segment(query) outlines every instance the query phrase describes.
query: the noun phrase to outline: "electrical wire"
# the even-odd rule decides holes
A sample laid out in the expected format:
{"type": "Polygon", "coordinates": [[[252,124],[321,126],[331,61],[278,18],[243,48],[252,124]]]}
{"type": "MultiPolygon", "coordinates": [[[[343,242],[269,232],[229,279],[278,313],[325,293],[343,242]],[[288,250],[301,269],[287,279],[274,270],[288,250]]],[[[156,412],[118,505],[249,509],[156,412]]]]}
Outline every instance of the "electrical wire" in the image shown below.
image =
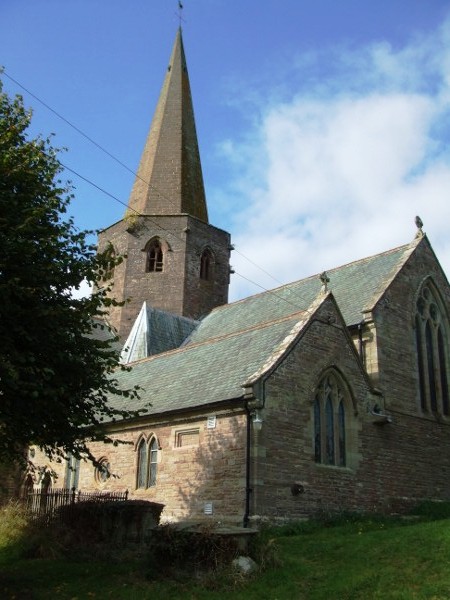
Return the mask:
{"type": "MultiPolygon", "coordinates": [[[[13,77],[7,73],[5,67],[2,72],[9,79],[69,126],[122,167],[139,179],[155,192],[165,199],[169,204],[173,205],[172,200],[160,190],[152,184],[141,177],[136,171],[131,168],[78,127],[69,120],[13,77]]],[[[142,216],[140,213],[125,203],[91,181],[88,180],[78,173],[67,167],[61,163],[65,168],[101,191],[113,199],[117,201],[133,212],[138,216],[142,216]]],[[[235,248],[234,249],[237,253],[280,285],[284,285],[271,274],[251,259],[235,248]]]]}
{"type": "MultiPolygon", "coordinates": [[[[2,73],[11,81],[23,90],[92,144],[129,172],[142,181],[150,188],[173,205],[172,200],[152,184],[145,180],[137,173],[82,130],[40,98],[16,79],[7,73],[4,67],[2,73]]],[[[124,206],[129,210],[134,212],[138,217],[143,215],[116,196],[106,190],[94,182],[60,161],[62,167],[106,195],[110,198],[124,206]]],[[[272,296],[289,304],[298,310],[298,306],[277,295],[272,291],[257,283],[251,280],[234,270],[235,274],[264,291],[269,292],[272,296]]],[[[255,262],[234,247],[233,248],[237,253],[276,282],[282,285],[284,284],[255,262]]],[[[180,240],[184,240],[155,221],[150,219],[151,222],[162,231],[180,240]]],[[[150,217],[146,216],[147,220],[150,217]]]]}
{"type": "MultiPolygon", "coordinates": [[[[91,185],[114,200],[127,207],[126,203],[121,200],[100,186],[90,180],[73,169],[62,163],[60,163],[63,167],[87,183],[91,185]]],[[[245,280],[266,292],[268,292],[272,296],[292,306],[298,311],[299,307],[288,300],[278,295],[273,291],[251,280],[233,269],[234,273],[245,280]]],[[[184,240],[172,232],[166,229],[153,220],[148,216],[144,217],[149,220],[156,226],[163,231],[184,242],[184,240]]],[[[136,212],[139,216],[143,216],[136,212]]]]}

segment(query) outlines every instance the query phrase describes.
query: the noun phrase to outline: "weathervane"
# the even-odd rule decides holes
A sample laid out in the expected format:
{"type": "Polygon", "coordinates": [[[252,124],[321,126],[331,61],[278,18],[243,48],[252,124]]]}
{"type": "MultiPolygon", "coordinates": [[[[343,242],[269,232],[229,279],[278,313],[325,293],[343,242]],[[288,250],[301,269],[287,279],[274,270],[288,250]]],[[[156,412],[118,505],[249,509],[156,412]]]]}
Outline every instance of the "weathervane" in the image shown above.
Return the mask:
{"type": "Polygon", "coordinates": [[[182,12],[184,7],[181,1],[179,0],[178,1],[178,12],[176,13],[179,21],[179,25],[181,29],[181,24],[182,20],[184,23],[185,21],[182,16],[182,12]]]}

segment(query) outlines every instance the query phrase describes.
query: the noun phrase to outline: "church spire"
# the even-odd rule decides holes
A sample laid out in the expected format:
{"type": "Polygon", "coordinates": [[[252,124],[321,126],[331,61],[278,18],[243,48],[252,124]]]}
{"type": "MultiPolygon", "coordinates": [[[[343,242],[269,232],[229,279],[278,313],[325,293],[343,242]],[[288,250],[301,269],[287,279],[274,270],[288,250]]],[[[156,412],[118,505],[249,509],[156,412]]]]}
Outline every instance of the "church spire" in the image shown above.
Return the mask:
{"type": "Polygon", "coordinates": [[[127,216],[100,233],[98,246],[100,252],[111,246],[116,253],[126,257],[115,269],[108,296],[120,302],[108,308],[108,319],[122,340],[126,340],[144,302],[152,309],[198,320],[215,307],[228,302],[230,237],[228,233],[210,224],[208,218],[193,110],[181,32],[179,28],[176,37],[169,65],[130,197],[127,216]]]}
{"type": "Polygon", "coordinates": [[[145,215],[170,215],[186,213],[208,223],[208,217],[192,100],[181,31],[180,27],[177,32],[167,72],[141,159],[136,178],[129,199],[128,210],[145,215]]]}

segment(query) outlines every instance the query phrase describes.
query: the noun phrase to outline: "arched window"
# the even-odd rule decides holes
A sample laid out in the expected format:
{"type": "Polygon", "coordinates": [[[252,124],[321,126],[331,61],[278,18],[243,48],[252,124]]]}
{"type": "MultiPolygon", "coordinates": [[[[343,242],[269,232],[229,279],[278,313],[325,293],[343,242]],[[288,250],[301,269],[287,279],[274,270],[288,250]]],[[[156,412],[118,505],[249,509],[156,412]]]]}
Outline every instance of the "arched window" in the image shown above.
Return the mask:
{"type": "Polygon", "coordinates": [[[156,485],[157,466],[158,450],[158,444],[156,438],[153,438],[150,444],[150,452],[149,471],[149,475],[148,479],[149,487],[156,485]]]}
{"type": "Polygon", "coordinates": [[[144,437],[139,443],[137,449],[137,488],[147,489],[156,485],[157,468],[158,460],[158,452],[159,446],[156,438],[152,436],[150,443],[144,437]]]}
{"type": "Polygon", "coordinates": [[[334,412],[332,400],[330,396],[328,396],[325,407],[326,423],[326,464],[335,464],[335,443],[334,420],[334,412]]]}
{"type": "Polygon", "coordinates": [[[321,462],[321,418],[320,399],[316,396],[314,403],[314,442],[315,462],[321,462]]]}
{"type": "Polygon", "coordinates": [[[210,249],[206,248],[202,253],[200,259],[200,278],[204,280],[211,280],[213,276],[214,257],[210,249]]]}
{"type": "Polygon", "coordinates": [[[419,383],[420,403],[422,411],[449,415],[449,395],[447,371],[448,365],[448,322],[441,302],[430,282],[422,287],[416,303],[415,332],[419,383]]]}
{"type": "Polygon", "coordinates": [[[348,394],[343,383],[336,373],[330,372],[323,377],[318,386],[316,392],[313,411],[314,427],[314,452],[315,462],[331,465],[346,466],[346,456],[347,452],[346,445],[346,411],[345,404],[349,402],[348,394]]]}
{"type": "Polygon", "coordinates": [[[161,243],[159,239],[152,239],[147,245],[145,249],[146,253],[146,272],[163,272],[164,260],[163,249],[161,243]]]}
{"type": "Polygon", "coordinates": [[[345,419],[345,409],[343,401],[341,400],[338,410],[338,444],[339,466],[346,466],[346,442],[345,419]]]}
{"type": "Polygon", "coordinates": [[[147,463],[147,441],[144,439],[142,439],[138,447],[138,452],[137,450],[138,457],[137,480],[137,488],[147,488],[147,470],[148,472],[147,463]]]}
{"type": "Polygon", "coordinates": [[[26,477],[23,483],[22,490],[22,498],[27,499],[29,494],[33,494],[34,484],[33,476],[29,473],[26,477]]]}
{"type": "Polygon", "coordinates": [[[69,452],[66,459],[67,460],[66,465],[64,481],[64,487],[67,489],[77,488],[78,486],[79,477],[80,459],[76,458],[69,452]]]}
{"type": "Polygon", "coordinates": [[[97,483],[102,484],[107,482],[111,475],[110,463],[106,457],[102,457],[98,462],[98,464],[95,470],[94,476],[97,483]]]}
{"type": "Polygon", "coordinates": [[[40,484],[41,484],[41,493],[39,502],[40,506],[40,511],[44,513],[48,513],[49,503],[51,503],[51,498],[49,498],[49,494],[52,486],[52,478],[50,473],[47,469],[43,474],[40,484]]]}

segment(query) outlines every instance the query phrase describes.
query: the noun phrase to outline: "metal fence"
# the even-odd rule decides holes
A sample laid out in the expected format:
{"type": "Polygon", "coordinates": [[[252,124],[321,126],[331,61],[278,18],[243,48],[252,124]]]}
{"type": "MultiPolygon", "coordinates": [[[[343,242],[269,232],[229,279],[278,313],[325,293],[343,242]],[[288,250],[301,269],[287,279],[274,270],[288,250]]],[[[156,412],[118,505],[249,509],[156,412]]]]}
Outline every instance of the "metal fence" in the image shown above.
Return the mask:
{"type": "Polygon", "coordinates": [[[40,490],[33,490],[24,494],[23,500],[24,508],[28,512],[32,519],[37,519],[48,522],[55,518],[63,519],[69,517],[71,513],[70,507],[74,507],[77,503],[86,502],[97,504],[107,502],[126,501],[128,498],[128,490],[121,492],[90,491],[84,492],[74,488],[70,489],[60,488],[62,489],[40,490]]]}

